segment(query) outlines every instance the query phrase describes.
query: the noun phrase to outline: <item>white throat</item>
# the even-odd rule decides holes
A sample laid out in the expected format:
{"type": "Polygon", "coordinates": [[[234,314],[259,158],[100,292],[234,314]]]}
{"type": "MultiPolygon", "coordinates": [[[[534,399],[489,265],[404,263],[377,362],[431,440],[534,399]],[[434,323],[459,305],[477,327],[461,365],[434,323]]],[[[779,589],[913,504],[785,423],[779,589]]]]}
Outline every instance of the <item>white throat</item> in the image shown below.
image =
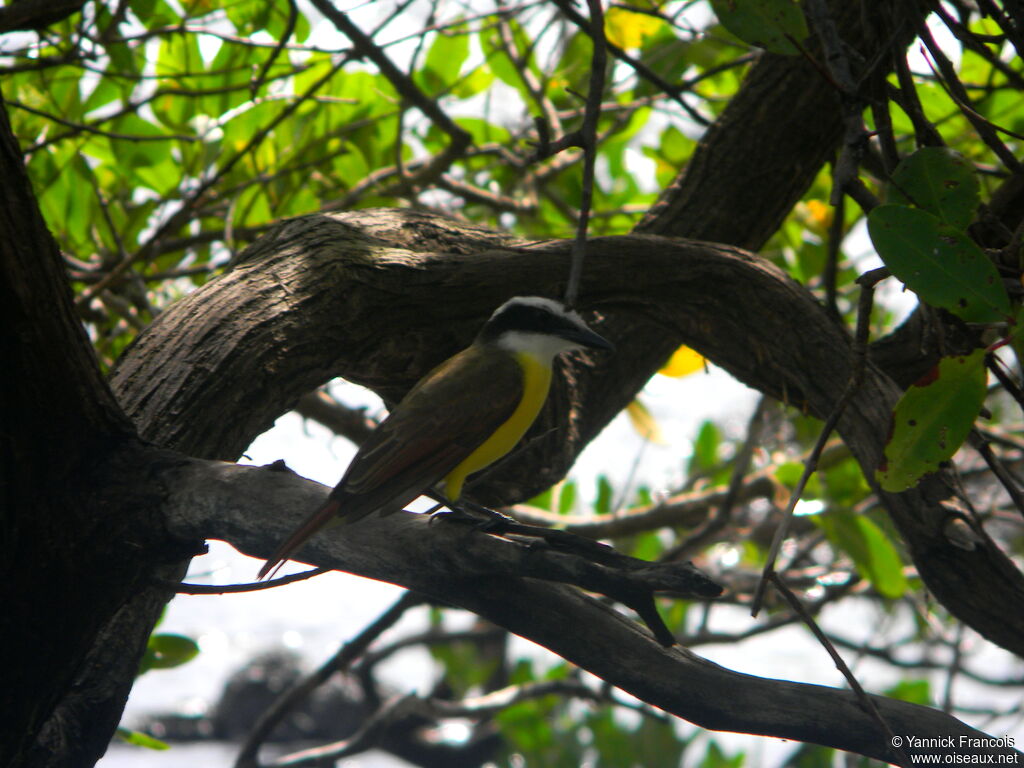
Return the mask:
{"type": "Polygon", "coordinates": [[[508,331],[500,336],[497,342],[497,346],[514,353],[524,353],[550,365],[556,356],[561,353],[569,350],[581,348],[579,344],[554,335],[524,331],[508,331]]]}

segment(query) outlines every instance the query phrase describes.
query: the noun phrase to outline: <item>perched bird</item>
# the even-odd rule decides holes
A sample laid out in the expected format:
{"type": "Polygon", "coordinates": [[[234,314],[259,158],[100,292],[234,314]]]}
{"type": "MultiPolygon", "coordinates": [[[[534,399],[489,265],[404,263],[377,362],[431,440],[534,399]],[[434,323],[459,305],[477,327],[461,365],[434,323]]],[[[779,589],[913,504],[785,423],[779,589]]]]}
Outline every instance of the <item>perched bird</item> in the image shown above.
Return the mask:
{"type": "Polygon", "coordinates": [[[399,510],[443,480],[441,490],[447,501],[458,501],[466,478],[503,457],[515,446],[536,419],[549,392],[554,358],[560,353],[582,347],[612,350],[612,344],[588,328],[579,315],[550,298],[514,297],[499,307],[484,325],[471,345],[427,373],[364,442],[325,504],[308,517],[278,548],[260,569],[259,579],[276,570],[319,530],[331,523],[353,523],[372,513],[389,514],[399,510]]]}

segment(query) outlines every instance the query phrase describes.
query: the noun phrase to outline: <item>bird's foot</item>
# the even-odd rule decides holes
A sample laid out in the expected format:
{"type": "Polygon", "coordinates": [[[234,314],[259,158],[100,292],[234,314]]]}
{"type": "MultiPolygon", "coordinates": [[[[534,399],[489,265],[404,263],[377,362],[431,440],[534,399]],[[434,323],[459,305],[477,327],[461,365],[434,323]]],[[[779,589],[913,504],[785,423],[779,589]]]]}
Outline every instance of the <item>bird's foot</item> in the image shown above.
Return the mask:
{"type": "Polygon", "coordinates": [[[451,522],[471,525],[477,530],[488,533],[500,532],[515,520],[501,513],[478,504],[463,501],[458,503],[453,503],[449,508],[436,511],[431,514],[430,522],[432,523],[436,520],[445,520],[451,522]]]}

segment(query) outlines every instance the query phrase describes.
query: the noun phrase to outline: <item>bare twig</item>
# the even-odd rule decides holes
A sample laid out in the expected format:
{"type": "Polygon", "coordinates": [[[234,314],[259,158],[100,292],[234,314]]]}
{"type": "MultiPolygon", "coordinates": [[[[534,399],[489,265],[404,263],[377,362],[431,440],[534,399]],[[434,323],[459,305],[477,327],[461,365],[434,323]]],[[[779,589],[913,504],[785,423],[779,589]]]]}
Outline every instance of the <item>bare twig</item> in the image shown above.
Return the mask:
{"type": "Polygon", "coordinates": [[[917,91],[917,87],[905,55],[897,55],[895,65],[899,88],[890,88],[890,97],[896,102],[909,118],[914,127],[916,143],[920,146],[946,146],[944,141],[933,123],[927,119],[917,91]]]}
{"type": "Polygon", "coordinates": [[[281,37],[277,42],[270,55],[264,63],[255,79],[250,84],[251,97],[255,98],[259,89],[265,82],[272,68],[294,33],[298,19],[299,12],[295,0],[288,0],[288,17],[285,28],[281,37]]]}
{"type": "Polygon", "coordinates": [[[996,378],[1006,391],[1023,410],[1024,408],[1024,391],[1006,369],[1001,359],[990,350],[985,357],[985,363],[987,368],[996,378]]]}
{"type": "MultiPolygon", "coordinates": [[[[974,128],[982,140],[1005,165],[1010,171],[1021,172],[1021,165],[1011,150],[999,139],[993,125],[973,109],[970,98],[959,79],[952,63],[935,41],[926,25],[922,24],[919,29],[919,35],[938,69],[937,76],[941,73],[940,82],[974,128]]],[[[1002,132],[1011,133],[1007,129],[999,128],[1002,132]]],[[[1018,138],[1022,138],[1017,134],[1011,134],[1018,138]]]]}
{"type": "MultiPolygon", "coordinates": [[[[644,63],[612,43],[606,41],[607,50],[616,58],[632,67],[640,77],[651,83],[671,98],[698,124],[707,127],[711,122],[700,113],[681,96],[691,87],[693,83],[685,83],[675,86],[665,80],[644,63]]],[[[555,4],[570,21],[594,39],[595,35],[592,25],[575,8],[571,0],[555,0],[555,4]]],[[[597,33],[603,40],[604,32],[603,27],[597,33]]],[[[591,9],[591,22],[594,16],[591,9]]]]}
{"type": "Polygon", "coordinates": [[[295,407],[295,411],[304,418],[311,419],[325,426],[336,434],[347,439],[356,445],[360,445],[378,424],[373,419],[367,416],[365,408],[353,408],[340,403],[322,390],[316,390],[301,397],[295,407]]]}
{"type": "Polygon", "coordinates": [[[777,573],[772,572],[768,578],[793,609],[798,614],[829,654],[838,669],[850,685],[865,711],[879,724],[886,736],[886,741],[891,745],[899,764],[905,768],[910,768],[911,763],[909,757],[902,748],[894,746],[903,742],[894,738],[895,734],[887,722],[881,715],[871,698],[861,686],[852,672],[810,614],[806,611],[800,601],[784,583],[777,573]]]}
{"type": "MultiPolygon", "coordinates": [[[[615,538],[671,526],[695,527],[708,517],[711,510],[723,504],[728,494],[728,489],[712,488],[678,494],[661,501],[615,514],[595,515],[560,515],[523,504],[513,506],[511,510],[517,519],[534,524],[560,528],[589,538],[615,538]]],[[[743,478],[737,501],[744,502],[757,498],[769,498],[774,494],[775,487],[770,468],[743,478]]]]}
{"type": "Polygon", "coordinates": [[[1019,481],[1014,477],[1003,463],[994,453],[988,440],[976,429],[972,429],[969,435],[969,443],[974,447],[1007,493],[1019,512],[1024,516],[1024,494],[1021,489],[1019,481]]]}
{"type": "Polygon", "coordinates": [[[886,268],[880,268],[864,274],[856,281],[862,286],[858,307],[857,324],[853,348],[853,368],[850,380],[822,428],[814,447],[804,466],[802,474],[792,493],[768,553],[761,580],[752,600],[751,615],[756,617],[761,607],[767,583],[775,572],[775,563],[782,544],[788,533],[796,506],[812,474],[817,468],[819,458],[831,433],[837,424],[846,406],[860,385],[863,376],[867,353],[867,341],[870,329],[870,317],[873,304],[874,286],[890,274],[886,268]]]}
{"type": "Polygon", "coordinates": [[[180,594],[201,595],[214,595],[252,592],[281,586],[309,579],[330,571],[330,568],[318,567],[298,573],[284,576],[261,582],[225,585],[204,585],[188,583],[181,583],[174,585],[175,591],[180,594]]]}
{"type": "Polygon", "coordinates": [[[594,173],[596,156],[597,128],[605,82],[606,54],[603,8],[600,0],[588,0],[590,15],[590,35],[593,45],[589,86],[582,126],[580,132],[584,154],[584,160],[576,238],[573,243],[571,265],[565,296],[566,305],[572,307],[576,303],[585,255],[590,212],[593,198],[594,173]]]}
{"type": "Polygon", "coordinates": [[[391,627],[411,608],[423,602],[422,597],[406,591],[393,605],[356,637],[344,645],[323,665],[276,700],[274,704],[263,714],[250,733],[235,762],[235,768],[255,768],[258,764],[257,756],[259,748],[277,725],[299,702],[327,680],[336,672],[347,668],[385,631],[391,627]]]}

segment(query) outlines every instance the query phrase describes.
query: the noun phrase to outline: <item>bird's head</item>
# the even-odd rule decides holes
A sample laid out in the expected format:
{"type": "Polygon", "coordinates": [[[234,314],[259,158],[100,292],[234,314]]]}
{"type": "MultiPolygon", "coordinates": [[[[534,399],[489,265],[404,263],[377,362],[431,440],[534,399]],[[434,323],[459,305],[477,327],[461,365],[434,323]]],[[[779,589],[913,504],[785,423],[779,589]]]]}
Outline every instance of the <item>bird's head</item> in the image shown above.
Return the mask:
{"type": "Polygon", "coordinates": [[[614,345],[590,329],[578,314],[557,301],[538,296],[521,296],[510,299],[496,309],[480,331],[478,342],[494,344],[514,352],[527,352],[539,358],[550,360],[561,352],[583,347],[608,350],[614,350],[614,345]]]}

